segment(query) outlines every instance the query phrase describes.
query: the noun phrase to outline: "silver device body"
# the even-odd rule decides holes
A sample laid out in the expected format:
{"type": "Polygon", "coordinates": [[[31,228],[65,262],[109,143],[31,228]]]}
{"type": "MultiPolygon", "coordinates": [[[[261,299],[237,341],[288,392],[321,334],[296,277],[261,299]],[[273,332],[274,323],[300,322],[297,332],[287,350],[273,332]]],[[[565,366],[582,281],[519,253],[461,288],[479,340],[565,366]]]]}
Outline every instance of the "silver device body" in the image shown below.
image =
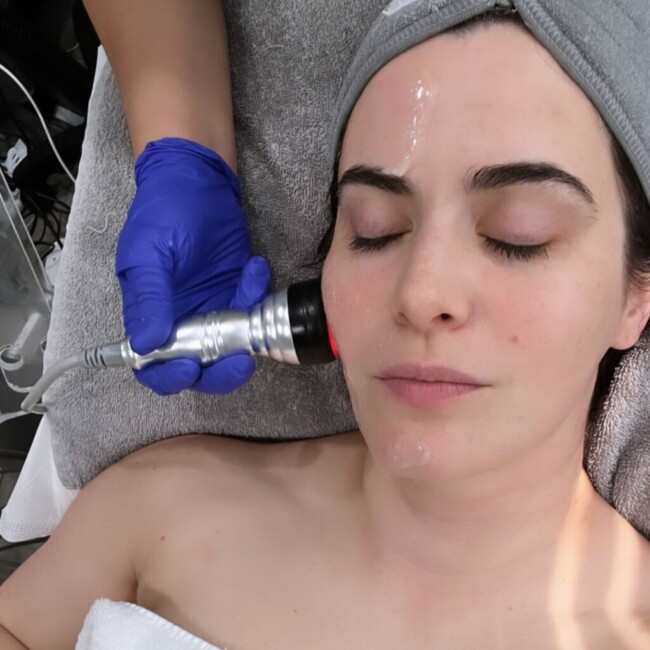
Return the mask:
{"type": "Polygon", "coordinates": [[[204,366],[232,353],[243,353],[270,358],[276,361],[295,365],[328,362],[337,358],[327,326],[320,291],[320,279],[298,283],[270,295],[249,311],[227,310],[194,316],[180,322],[166,345],[145,355],[140,355],[132,350],[129,339],[89,348],[59,361],[46,371],[26,397],[21,406],[25,412],[44,413],[46,408],[38,402],[51,383],[62,374],[75,367],[101,368],[126,366],[136,370],[144,368],[150,364],[178,358],[193,358],[204,366]]]}
{"type": "Polygon", "coordinates": [[[277,361],[293,364],[299,363],[293,340],[289,317],[287,289],[269,296],[249,312],[233,310],[226,310],[192,317],[179,324],[167,345],[145,355],[139,355],[132,350],[128,338],[118,343],[121,363],[104,363],[100,365],[126,365],[134,369],[141,369],[152,363],[185,357],[196,358],[202,364],[207,364],[233,352],[241,352],[270,358],[277,361]]]}

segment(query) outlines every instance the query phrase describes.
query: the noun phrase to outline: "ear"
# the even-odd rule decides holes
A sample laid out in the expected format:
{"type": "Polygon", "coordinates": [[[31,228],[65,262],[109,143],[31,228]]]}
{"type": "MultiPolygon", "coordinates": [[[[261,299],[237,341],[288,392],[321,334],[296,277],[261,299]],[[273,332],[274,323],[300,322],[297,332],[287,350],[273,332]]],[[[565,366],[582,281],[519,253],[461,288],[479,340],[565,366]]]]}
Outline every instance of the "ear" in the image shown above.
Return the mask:
{"type": "Polygon", "coordinates": [[[650,278],[648,278],[644,287],[632,286],[629,290],[624,311],[619,329],[611,347],[621,350],[625,350],[635,346],[640,337],[650,318],[650,278]]]}

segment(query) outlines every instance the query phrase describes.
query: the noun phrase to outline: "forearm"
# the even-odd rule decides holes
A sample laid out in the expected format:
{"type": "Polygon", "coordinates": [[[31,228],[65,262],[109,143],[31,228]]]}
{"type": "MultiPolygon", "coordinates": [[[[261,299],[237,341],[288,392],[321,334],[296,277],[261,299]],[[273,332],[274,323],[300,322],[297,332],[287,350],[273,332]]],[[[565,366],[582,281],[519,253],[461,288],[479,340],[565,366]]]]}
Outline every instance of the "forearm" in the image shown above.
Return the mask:
{"type": "Polygon", "coordinates": [[[139,154],[147,142],[168,136],[183,137],[204,144],[217,152],[235,169],[236,159],[226,29],[221,0],[83,0],[101,40],[118,81],[135,155],[139,154]]]}
{"type": "Polygon", "coordinates": [[[0,624],[0,647],[3,650],[28,650],[26,645],[24,645],[17,639],[5,628],[0,624]]]}

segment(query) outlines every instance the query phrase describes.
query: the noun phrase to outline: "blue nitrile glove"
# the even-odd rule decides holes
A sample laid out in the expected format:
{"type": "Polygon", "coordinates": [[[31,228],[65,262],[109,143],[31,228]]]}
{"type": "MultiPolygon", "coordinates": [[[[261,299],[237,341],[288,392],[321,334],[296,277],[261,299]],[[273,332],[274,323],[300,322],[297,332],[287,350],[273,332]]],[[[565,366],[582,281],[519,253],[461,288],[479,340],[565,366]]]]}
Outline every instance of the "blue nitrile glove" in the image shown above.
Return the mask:
{"type": "MultiPolygon", "coordinates": [[[[136,193],[117,244],[116,271],[123,296],[123,312],[126,332],[135,353],[146,354],[166,343],[176,322],[186,316],[228,308],[249,309],[268,294],[270,275],[268,264],[263,258],[251,256],[251,243],[241,206],[239,181],[231,169],[215,152],[204,146],[181,138],[164,138],[147,144],[135,164],[136,193]]],[[[256,362],[246,354],[234,354],[203,369],[195,359],[180,359],[152,365],[135,373],[138,379],[159,394],[168,396],[189,388],[208,393],[221,394],[237,389],[251,378],[256,362]]]]}

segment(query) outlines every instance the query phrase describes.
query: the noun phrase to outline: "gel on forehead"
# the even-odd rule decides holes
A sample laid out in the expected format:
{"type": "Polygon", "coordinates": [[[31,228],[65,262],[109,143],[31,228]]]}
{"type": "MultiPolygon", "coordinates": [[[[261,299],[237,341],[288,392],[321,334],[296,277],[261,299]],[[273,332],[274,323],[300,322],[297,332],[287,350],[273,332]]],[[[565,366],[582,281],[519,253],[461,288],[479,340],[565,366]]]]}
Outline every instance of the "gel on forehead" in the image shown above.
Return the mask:
{"type": "Polygon", "coordinates": [[[357,118],[363,122],[352,129],[345,144],[360,152],[362,159],[379,165],[391,173],[401,176],[408,172],[419,158],[425,146],[430,124],[435,111],[435,104],[437,89],[425,68],[411,76],[405,75],[399,67],[383,77],[379,77],[370,84],[359,103],[359,109],[365,104],[382,106],[383,110],[370,112],[359,110],[359,118],[352,117],[349,123],[353,124],[357,118]]]}
{"type": "Polygon", "coordinates": [[[528,28],[593,102],[629,157],[650,200],[650,65],[650,13],[647,0],[584,0],[579,2],[567,0],[393,0],[375,22],[359,49],[341,89],[334,112],[334,121],[330,141],[332,162],[334,162],[340,135],[357,100],[372,77],[392,59],[419,43],[496,7],[511,7],[517,11],[528,28]]]}
{"type": "Polygon", "coordinates": [[[398,167],[389,171],[399,176],[405,175],[419,158],[426,140],[428,130],[434,111],[434,105],[436,92],[431,81],[426,74],[422,74],[408,94],[408,99],[411,109],[410,119],[408,123],[406,138],[407,142],[407,150],[402,161],[398,167]]]}

